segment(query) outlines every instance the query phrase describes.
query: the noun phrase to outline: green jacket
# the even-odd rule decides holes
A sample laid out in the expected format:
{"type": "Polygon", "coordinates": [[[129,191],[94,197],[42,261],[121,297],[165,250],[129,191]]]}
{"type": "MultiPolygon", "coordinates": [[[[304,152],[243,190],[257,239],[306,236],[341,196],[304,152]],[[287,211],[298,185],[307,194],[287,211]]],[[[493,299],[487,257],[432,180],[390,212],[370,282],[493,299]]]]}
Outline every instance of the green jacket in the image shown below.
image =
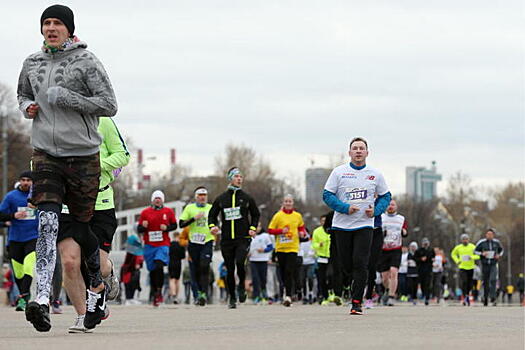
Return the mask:
{"type": "Polygon", "coordinates": [[[312,248],[316,253],[317,257],[323,257],[330,258],[330,245],[331,239],[330,235],[326,233],[322,225],[314,230],[312,238],[312,242],[311,244],[312,248]],[[322,247],[321,245],[322,242],[322,247]]]}
{"type": "Polygon", "coordinates": [[[480,256],[474,253],[475,245],[469,242],[466,246],[462,244],[458,244],[451,252],[451,256],[460,269],[466,270],[470,270],[474,269],[476,265],[475,261],[480,259],[480,256]]]}
{"type": "Polygon", "coordinates": [[[112,118],[106,117],[100,117],[99,120],[98,132],[102,138],[102,142],[100,146],[100,159],[101,165],[100,188],[96,203],[95,210],[105,210],[114,208],[113,190],[110,184],[116,179],[113,171],[126,166],[130,160],[130,155],[127,149],[126,144],[112,118]]]}

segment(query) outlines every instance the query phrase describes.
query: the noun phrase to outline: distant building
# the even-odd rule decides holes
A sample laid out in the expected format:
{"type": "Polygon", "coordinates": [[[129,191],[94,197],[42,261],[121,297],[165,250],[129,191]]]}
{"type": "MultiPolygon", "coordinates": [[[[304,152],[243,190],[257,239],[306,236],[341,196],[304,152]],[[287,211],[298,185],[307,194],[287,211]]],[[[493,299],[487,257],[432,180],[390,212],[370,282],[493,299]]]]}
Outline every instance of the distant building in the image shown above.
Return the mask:
{"type": "Polygon", "coordinates": [[[435,198],[437,194],[436,186],[438,182],[442,180],[442,175],[437,173],[436,162],[433,160],[431,169],[427,169],[424,167],[406,167],[406,191],[407,195],[413,198],[425,201],[435,198]]]}
{"type": "Polygon", "coordinates": [[[306,200],[308,204],[322,204],[322,193],[326,182],[331,172],[331,169],[323,168],[311,168],[306,170],[305,176],[306,192],[306,200]]]}

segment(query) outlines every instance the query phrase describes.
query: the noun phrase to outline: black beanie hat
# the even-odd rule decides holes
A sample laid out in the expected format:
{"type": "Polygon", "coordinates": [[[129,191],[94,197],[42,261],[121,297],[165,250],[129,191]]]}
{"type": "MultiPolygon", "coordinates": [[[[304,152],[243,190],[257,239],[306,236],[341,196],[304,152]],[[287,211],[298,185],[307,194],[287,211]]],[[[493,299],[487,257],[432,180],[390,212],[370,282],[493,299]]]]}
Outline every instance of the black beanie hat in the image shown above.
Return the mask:
{"type": "Polygon", "coordinates": [[[24,171],[20,174],[19,179],[24,178],[28,178],[32,179],[32,172],[28,170],[29,171],[24,171]]]}
{"type": "Polygon", "coordinates": [[[72,11],[69,7],[62,5],[52,5],[43,11],[40,21],[40,28],[42,34],[42,28],[44,20],[48,18],[56,18],[62,21],[67,28],[69,32],[70,37],[73,37],[74,32],[75,28],[74,21],[74,15],[72,11]]]}

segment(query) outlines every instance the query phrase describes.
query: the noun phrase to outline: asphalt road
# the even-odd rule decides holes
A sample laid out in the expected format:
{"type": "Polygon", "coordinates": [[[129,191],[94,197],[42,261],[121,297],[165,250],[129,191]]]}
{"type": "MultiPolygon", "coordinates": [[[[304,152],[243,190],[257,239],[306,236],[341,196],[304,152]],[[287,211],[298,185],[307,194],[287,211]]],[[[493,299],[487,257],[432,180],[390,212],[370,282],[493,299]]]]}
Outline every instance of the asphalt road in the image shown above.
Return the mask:
{"type": "Polygon", "coordinates": [[[91,334],[68,334],[67,329],[73,322],[75,315],[71,306],[65,307],[63,315],[52,315],[53,328],[47,333],[38,333],[25,321],[24,314],[7,307],[0,307],[0,349],[70,349],[117,349],[121,350],[142,349],[299,349],[404,349],[453,349],[457,350],[480,349],[524,349],[524,308],[516,306],[487,307],[433,306],[426,307],[402,305],[390,308],[384,307],[369,310],[365,316],[349,316],[347,307],[293,305],[290,309],[277,305],[260,306],[243,305],[234,310],[227,310],[224,305],[213,305],[202,308],[186,305],[177,306],[163,305],[157,309],[147,305],[129,306],[112,305],[110,318],[101,325],[91,334]]]}

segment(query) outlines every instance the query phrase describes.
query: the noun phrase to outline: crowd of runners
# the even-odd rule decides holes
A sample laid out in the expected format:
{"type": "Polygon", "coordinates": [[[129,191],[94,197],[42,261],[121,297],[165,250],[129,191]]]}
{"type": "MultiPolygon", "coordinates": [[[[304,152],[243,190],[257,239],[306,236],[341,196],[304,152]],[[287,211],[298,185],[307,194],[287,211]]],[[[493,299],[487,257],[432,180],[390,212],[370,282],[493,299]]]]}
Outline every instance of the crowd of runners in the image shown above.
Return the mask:
{"type": "Polygon", "coordinates": [[[433,298],[438,303],[450,293],[443,273],[446,264],[456,263],[460,270],[462,302],[470,306],[477,261],[480,261],[484,304],[496,303],[498,261],[504,253],[493,229],[486,230],[486,238],[473,245],[465,234],[450,255],[433,246],[427,238],[403,247],[403,237],[410,241],[410,229],[392,197],[382,173],[366,164],[369,148],[366,140],[359,137],[352,139],[349,146],[350,161],[334,169],[326,182],[322,200],[332,211],[322,217],[320,227],[308,231],[291,195],[283,197],[281,206],[268,223],[261,223],[257,200],[244,191],[242,169],[233,166],[226,174],[228,183],[225,192],[212,200],[205,187],[195,188],[193,202],[185,207],[178,219],[172,209],[165,206],[163,191],[152,192],[150,205],[142,211],[138,223],[138,235],[128,236],[127,253],[119,275],[109,256],[117,223],[111,184],[130,160],[130,155],[113,119],[117,112],[117,104],[110,80],[99,60],[75,34],[74,14],[67,6],[53,5],[44,10],[40,19],[40,29],[44,39],[42,49],[24,61],[18,84],[19,106],[25,117],[32,120],[32,138],[33,152],[31,170],[22,173],[15,189],[6,195],[0,207],[0,220],[9,223],[8,249],[17,290],[15,304],[37,331],[46,332],[52,328],[50,312],[60,312],[59,294],[62,284],[77,315],[68,332],[75,333],[90,332],[110,315],[107,301],[121,296],[120,281],[124,284],[125,299],[132,304],[140,284],[140,272],[144,263],[148,271],[151,303],[155,308],[166,302],[179,303],[180,278],[187,290],[186,302],[192,296],[195,304],[202,307],[213,300],[210,285],[216,283],[228,308],[235,309],[249,298],[254,304],[279,303],[289,308],[295,303],[348,304],[352,315],[363,315],[363,308],[370,308],[379,303],[390,306],[406,301],[430,303],[433,298]],[[216,280],[212,264],[215,248],[220,249],[221,261],[216,280]],[[36,281],[36,295],[30,295],[33,277],[36,281]]]}

